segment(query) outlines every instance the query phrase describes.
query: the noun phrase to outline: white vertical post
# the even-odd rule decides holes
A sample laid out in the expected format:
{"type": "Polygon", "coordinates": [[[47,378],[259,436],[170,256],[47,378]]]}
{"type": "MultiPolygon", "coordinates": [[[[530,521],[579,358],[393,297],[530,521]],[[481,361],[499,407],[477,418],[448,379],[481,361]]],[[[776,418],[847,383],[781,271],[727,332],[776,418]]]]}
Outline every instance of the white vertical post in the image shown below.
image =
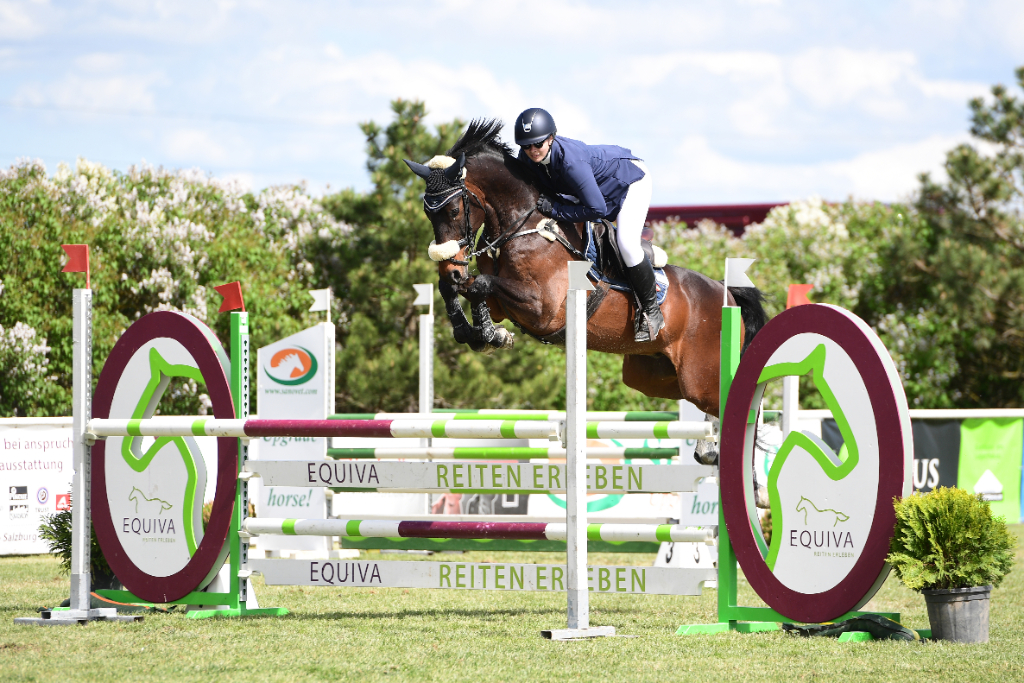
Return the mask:
{"type": "MultiPolygon", "coordinates": [[[[428,305],[428,312],[419,316],[419,382],[418,405],[420,414],[428,414],[433,411],[434,393],[434,350],[433,346],[434,338],[433,283],[412,285],[417,293],[414,305],[428,305]]],[[[430,493],[424,494],[425,502],[425,513],[430,514],[432,497],[430,493]]],[[[425,448],[431,446],[433,439],[421,439],[420,446],[425,448]]]]}
{"type": "Polygon", "coordinates": [[[419,315],[419,413],[428,414],[433,411],[434,393],[434,379],[433,375],[434,353],[433,345],[434,331],[434,318],[432,300],[431,296],[430,313],[419,315]]]}
{"type": "Polygon", "coordinates": [[[567,629],[542,631],[544,637],[560,640],[567,640],[614,635],[614,627],[589,627],[589,585],[587,567],[587,523],[586,500],[587,493],[586,444],[586,293],[595,289],[586,276],[592,265],[590,262],[568,261],[568,288],[566,304],[566,404],[565,433],[566,459],[567,589],[567,629]]]}
{"type": "Polygon", "coordinates": [[[589,629],[589,603],[587,570],[586,469],[586,293],[594,289],[585,276],[591,263],[570,261],[568,265],[569,285],[566,306],[566,467],[567,563],[568,629],[589,629]],[[573,272],[575,266],[583,266],[582,278],[573,272]]]}
{"type": "Polygon", "coordinates": [[[782,429],[784,438],[797,427],[797,412],[799,408],[799,377],[795,376],[786,376],[782,378],[783,384],[782,429]]]}
{"type": "Polygon", "coordinates": [[[90,605],[91,577],[91,503],[90,498],[91,480],[90,476],[91,448],[86,441],[86,426],[91,417],[91,340],[92,294],[91,289],[73,289],[73,404],[73,463],[74,471],[72,489],[72,548],[70,610],[88,612],[90,605]]]}

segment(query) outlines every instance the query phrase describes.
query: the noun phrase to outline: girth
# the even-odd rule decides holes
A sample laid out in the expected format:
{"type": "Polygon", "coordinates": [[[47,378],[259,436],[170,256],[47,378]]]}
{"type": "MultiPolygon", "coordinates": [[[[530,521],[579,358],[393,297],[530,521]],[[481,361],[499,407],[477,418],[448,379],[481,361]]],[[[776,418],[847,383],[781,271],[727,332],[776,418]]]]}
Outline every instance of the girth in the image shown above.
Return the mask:
{"type": "MultiPolygon", "coordinates": [[[[588,295],[586,301],[586,319],[589,320],[596,312],[605,299],[610,289],[609,285],[600,281],[595,284],[595,291],[588,295]]],[[[523,333],[539,341],[544,344],[561,346],[565,345],[566,329],[564,326],[555,332],[542,336],[535,335],[526,329],[516,321],[512,319],[513,324],[523,333]]]]}

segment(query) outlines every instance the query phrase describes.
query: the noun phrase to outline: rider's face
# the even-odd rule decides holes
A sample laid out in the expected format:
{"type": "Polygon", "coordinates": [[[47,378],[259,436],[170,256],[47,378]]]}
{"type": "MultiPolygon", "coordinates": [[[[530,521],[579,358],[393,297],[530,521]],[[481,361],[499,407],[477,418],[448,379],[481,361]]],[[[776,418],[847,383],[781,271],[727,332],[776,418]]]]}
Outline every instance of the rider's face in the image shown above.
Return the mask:
{"type": "Polygon", "coordinates": [[[538,147],[534,145],[528,146],[524,146],[525,152],[529,159],[535,163],[541,162],[547,155],[553,142],[553,136],[550,136],[538,147]]]}

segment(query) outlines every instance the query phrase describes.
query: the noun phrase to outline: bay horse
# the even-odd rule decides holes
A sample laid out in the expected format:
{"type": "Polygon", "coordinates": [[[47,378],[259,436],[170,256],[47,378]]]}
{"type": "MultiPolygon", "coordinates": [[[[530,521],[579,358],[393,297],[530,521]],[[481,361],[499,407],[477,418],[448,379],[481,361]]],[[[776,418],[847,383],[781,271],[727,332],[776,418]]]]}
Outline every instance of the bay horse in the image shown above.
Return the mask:
{"type": "MultiPolygon", "coordinates": [[[[445,156],[436,157],[425,165],[406,160],[411,169],[428,182],[423,205],[436,237],[428,252],[439,268],[439,287],[456,340],[479,352],[513,347],[513,333],[493,323],[507,318],[526,333],[549,343],[564,343],[565,307],[568,286],[566,260],[584,260],[584,225],[550,221],[535,210],[540,192],[531,179],[531,173],[500,138],[501,121],[475,119],[445,156]],[[470,300],[473,322],[470,326],[457,296],[470,300]],[[476,256],[479,275],[469,273],[469,263],[476,256]]],[[[636,305],[633,297],[598,283],[598,290],[588,293],[587,349],[623,355],[622,381],[650,398],[686,399],[711,416],[719,416],[719,351],[723,284],[697,272],[674,266],[665,266],[670,288],[661,308],[667,325],[653,342],[634,342],[633,319],[636,305]]],[[[729,288],[728,304],[740,306],[744,327],[741,336],[743,349],[767,320],[762,295],[756,288],[729,288]]]]}

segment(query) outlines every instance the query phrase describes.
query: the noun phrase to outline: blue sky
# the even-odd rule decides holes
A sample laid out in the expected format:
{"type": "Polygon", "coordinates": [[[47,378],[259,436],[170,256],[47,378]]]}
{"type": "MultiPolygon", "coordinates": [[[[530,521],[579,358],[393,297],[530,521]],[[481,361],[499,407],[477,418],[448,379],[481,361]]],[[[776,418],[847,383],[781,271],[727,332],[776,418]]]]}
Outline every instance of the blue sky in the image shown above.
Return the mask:
{"type": "Polygon", "coordinates": [[[523,108],[541,105],[553,113],[562,134],[592,143],[613,143],[632,148],[654,173],[654,204],[742,203],[806,198],[896,200],[913,190],[917,172],[939,169],[946,150],[968,138],[968,98],[987,94],[992,83],[1012,83],[1014,67],[1024,64],[1024,5],[1020,0],[869,2],[580,2],[561,0],[510,2],[210,2],[132,0],[70,3],[0,0],[0,167],[22,158],[39,158],[52,173],[58,162],[84,157],[121,170],[142,162],[173,168],[200,168],[219,177],[238,177],[255,189],[305,180],[312,192],[369,185],[359,121],[389,121],[389,100],[398,97],[423,99],[434,122],[493,115],[510,123],[523,108]]]}

